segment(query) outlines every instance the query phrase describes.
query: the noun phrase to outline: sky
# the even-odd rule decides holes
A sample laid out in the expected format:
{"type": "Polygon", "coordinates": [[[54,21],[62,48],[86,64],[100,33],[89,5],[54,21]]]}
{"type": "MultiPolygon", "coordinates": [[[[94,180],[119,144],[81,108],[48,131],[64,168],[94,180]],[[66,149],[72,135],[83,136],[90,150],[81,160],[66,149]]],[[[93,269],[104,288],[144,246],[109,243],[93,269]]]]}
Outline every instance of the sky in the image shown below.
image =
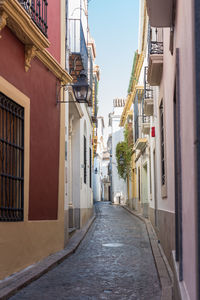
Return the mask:
{"type": "Polygon", "coordinates": [[[134,53],[137,49],[138,45],[139,5],[139,0],[90,0],[88,12],[89,18],[89,26],[91,35],[95,40],[97,56],[95,62],[100,66],[100,77],[98,98],[99,102],[99,110],[98,115],[104,117],[106,125],[108,120],[107,116],[113,109],[112,107],[113,99],[118,98],[126,98],[133,63],[134,53]]]}

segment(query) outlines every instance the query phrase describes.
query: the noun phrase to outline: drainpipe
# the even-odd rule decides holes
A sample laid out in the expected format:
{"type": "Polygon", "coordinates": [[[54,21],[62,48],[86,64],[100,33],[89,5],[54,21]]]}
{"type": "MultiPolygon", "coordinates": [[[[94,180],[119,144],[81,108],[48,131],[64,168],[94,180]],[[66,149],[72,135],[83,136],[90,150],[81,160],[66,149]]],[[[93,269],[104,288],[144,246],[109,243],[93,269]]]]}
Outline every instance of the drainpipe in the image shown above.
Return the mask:
{"type": "Polygon", "coordinates": [[[195,37],[194,35],[195,43],[195,82],[196,80],[195,88],[196,100],[195,104],[196,116],[196,144],[195,142],[196,150],[196,160],[197,164],[196,171],[196,190],[197,196],[196,194],[197,204],[196,209],[197,213],[197,290],[198,288],[197,295],[197,299],[200,299],[200,116],[200,83],[199,85],[200,79],[200,36],[199,32],[200,22],[200,1],[198,0],[194,0],[194,17],[195,37]]]}

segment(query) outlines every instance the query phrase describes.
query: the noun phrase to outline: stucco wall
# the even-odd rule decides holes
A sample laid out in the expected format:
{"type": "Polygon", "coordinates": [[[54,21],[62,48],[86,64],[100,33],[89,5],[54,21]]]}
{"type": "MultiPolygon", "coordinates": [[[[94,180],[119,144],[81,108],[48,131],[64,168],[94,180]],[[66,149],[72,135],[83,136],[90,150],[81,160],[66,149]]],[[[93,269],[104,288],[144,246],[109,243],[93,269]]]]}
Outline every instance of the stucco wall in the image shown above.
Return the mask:
{"type": "Polygon", "coordinates": [[[0,222],[1,241],[0,250],[1,255],[0,262],[0,279],[34,263],[50,254],[62,249],[64,244],[64,235],[63,198],[58,188],[59,178],[59,160],[60,138],[60,108],[55,104],[56,86],[56,77],[44,67],[40,61],[36,58],[32,60],[30,70],[26,73],[24,67],[24,46],[12,33],[6,26],[2,33],[0,52],[0,75],[14,88],[25,95],[30,99],[30,145],[31,149],[30,154],[30,169],[28,173],[31,179],[26,183],[25,190],[27,191],[24,212],[24,222],[6,223],[0,222]],[[36,222],[32,220],[42,220],[42,222],[36,222]]]}
{"type": "Polygon", "coordinates": [[[80,217],[80,221],[81,227],[86,223],[91,216],[92,213],[93,201],[92,182],[91,185],[91,189],[89,185],[90,173],[89,175],[90,169],[89,152],[89,148],[93,149],[92,148],[92,126],[88,113],[87,109],[85,104],[81,104],[84,116],[84,117],[81,118],[80,123],[80,167],[81,165],[80,174],[80,212],[81,216],[80,217]],[[83,169],[84,161],[84,147],[83,136],[86,135],[86,143],[87,165],[87,172],[86,185],[84,182],[84,167],[83,169]]]}
{"type": "MultiPolygon", "coordinates": [[[[117,170],[116,153],[116,147],[118,143],[124,140],[123,128],[119,127],[120,118],[113,117],[112,122],[112,170],[112,201],[117,202],[120,195],[121,200],[125,201],[127,197],[127,188],[126,183],[124,180],[120,178],[117,170]]],[[[116,113],[116,109],[119,111],[123,108],[116,108],[115,110],[116,113]]]]}
{"type": "Polygon", "coordinates": [[[193,1],[182,0],[184,1],[177,1],[177,11],[175,31],[175,39],[174,52],[173,57],[169,51],[169,47],[170,33],[169,29],[164,29],[164,55],[163,76],[160,91],[160,98],[163,97],[164,101],[165,119],[165,138],[167,169],[167,197],[159,200],[159,209],[167,212],[174,212],[174,148],[171,146],[174,145],[173,106],[174,89],[176,61],[175,48],[180,48],[180,106],[181,130],[182,172],[182,177],[183,229],[183,277],[185,289],[191,300],[196,299],[196,265],[195,218],[195,152],[194,145],[195,141],[194,130],[194,67],[193,12],[193,1]]]}
{"type": "Polygon", "coordinates": [[[59,106],[56,106],[55,100],[56,88],[56,79],[54,75],[46,69],[43,65],[37,58],[33,59],[31,69],[26,73],[24,69],[24,45],[11,33],[9,29],[5,28],[2,35],[0,51],[0,61],[1,67],[0,74],[21,91],[30,98],[30,114],[31,112],[30,122],[30,183],[29,220],[46,220],[57,219],[58,199],[58,177],[59,155],[59,145],[60,115],[59,106]]]}
{"type": "Polygon", "coordinates": [[[60,63],[61,61],[61,26],[60,22],[61,10],[61,1],[64,1],[62,0],[56,0],[58,1],[52,0],[48,0],[48,16],[47,14],[48,20],[48,38],[50,42],[50,46],[48,49],[48,50],[55,59],[60,63]]]}
{"type": "Polygon", "coordinates": [[[193,18],[193,1],[182,0],[184,1],[178,1],[177,28],[177,38],[176,47],[180,47],[180,90],[181,112],[181,135],[182,157],[182,189],[183,211],[183,259],[184,263],[183,268],[183,273],[184,279],[189,295],[192,300],[197,298],[196,291],[197,279],[195,271],[197,262],[196,259],[195,228],[195,180],[196,159],[195,158],[195,121],[194,109],[195,105],[194,82],[194,35],[193,18]]]}

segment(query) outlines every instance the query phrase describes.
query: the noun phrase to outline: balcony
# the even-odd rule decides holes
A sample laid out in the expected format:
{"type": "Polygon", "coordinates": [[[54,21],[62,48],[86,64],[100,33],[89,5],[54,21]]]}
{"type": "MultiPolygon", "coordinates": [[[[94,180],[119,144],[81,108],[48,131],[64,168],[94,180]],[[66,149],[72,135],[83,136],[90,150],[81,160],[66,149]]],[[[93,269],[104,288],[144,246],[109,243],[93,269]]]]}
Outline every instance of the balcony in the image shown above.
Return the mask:
{"type": "Polygon", "coordinates": [[[83,68],[88,75],[88,53],[87,46],[85,38],[86,33],[84,33],[81,20],[79,19],[69,19],[69,46],[71,54],[70,57],[70,73],[74,78],[78,76],[80,72],[83,68]]]}
{"type": "Polygon", "coordinates": [[[153,90],[151,86],[149,84],[147,79],[148,73],[148,67],[145,67],[144,82],[144,104],[143,111],[146,116],[152,116],[153,114],[154,101],[153,98],[153,90]]]}
{"type": "Polygon", "coordinates": [[[142,133],[146,135],[150,133],[150,117],[148,116],[144,116],[143,114],[142,121],[142,133]]]}
{"type": "Polygon", "coordinates": [[[153,33],[151,30],[149,38],[149,56],[148,73],[147,80],[148,78],[148,83],[152,86],[159,86],[161,81],[163,68],[163,45],[161,33],[160,35],[157,28],[156,29],[155,28],[153,33]]]}
{"type": "Polygon", "coordinates": [[[93,138],[93,144],[96,145],[97,145],[98,138],[99,137],[95,136],[93,138]]]}
{"type": "Polygon", "coordinates": [[[33,21],[46,37],[47,37],[47,31],[48,27],[47,24],[47,8],[48,4],[47,0],[18,0],[18,1],[30,16],[33,21]]]}
{"type": "Polygon", "coordinates": [[[169,27],[172,25],[173,15],[173,0],[148,0],[146,1],[147,5],[147,10],[149,18],[150,24],[153,27],[169,27]]]}
{"type": "Polygon", "coordinates": [[[95,116],[90,117],[92,118],[92,123],[97,124],[97,117],[95,116]]]}
{"type": "Polygon", "coordinates": [[[141,151],[145,149],[147,142],[147,138],[138,138],[135,144],[135,150],[140,150],[141,151]]]}

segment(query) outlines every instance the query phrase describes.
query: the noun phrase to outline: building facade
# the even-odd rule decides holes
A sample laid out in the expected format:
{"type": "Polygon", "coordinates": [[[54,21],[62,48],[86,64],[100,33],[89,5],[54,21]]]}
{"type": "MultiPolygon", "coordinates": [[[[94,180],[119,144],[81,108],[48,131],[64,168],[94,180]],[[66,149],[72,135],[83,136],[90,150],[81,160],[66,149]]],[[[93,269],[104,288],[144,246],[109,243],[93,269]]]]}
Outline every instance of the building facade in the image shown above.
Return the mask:
{"type": "Polygon", "coordinates": [[[121,115],[123,110],[126,103],[125,99],[114,99],[113,102],[113,112],[109,114],[109,125],[111,128],[111,132],[112,138],[111,157],[110,162],[112,166],[112,174],[111,191],[112,189],[111,201],[116,204],[120,204],[124,203],[125,204],[127,200],[127,186],[125,181],[119,177],[117,169],[116,151],[116,147],[118,143],[124,140],[124,129],[119,127],[121,115]]]}
{"type": "Polygon", "coordinates": [[[69,90],[68,97],[69,104],[66,108],[66,112],[68,117],[68,121],[66,125],[66,170],[67,174],[66,179],[66,184],[67,190],[65,202],[66,206],[66,210],[69,209],[69,221],[66,217],[66,225],[68,221],[70,229],[80,229],[89,219],[93,213],[93,197],[92,184],[93,162],[94,153],[96,150],[95,146],[96,130],[97,103],[97,95],[99,76],[99,68],[95,65],[96,51],[95,43],[89,33],[88,20],[88,0],[83,0],[79,1],[67,0],[67,19],[68,33],[67,47],[69,62],[69,72],[73,79],[73,83],[76,83],[82,71],[87,76],[88,82],[91,92],[91,96],[86,103],[79,103],[76,101],[72,90],[69,90]]]}
{"type": "Polygon", "coordinates": [[[102,181],[101,183],[102,175],[102,170],[103,152],[105,151],[104,140],[104,131],[105,129],[104,118],[100,116],[97,117],[96,129],[96,133],[97,143],[96,141],[97,147],[95,152],[94,161],[93,180],[93,196],[94,202],[99,201],[101,201],[103,198],[102,181]]]}
{"type": "Polygon", "coordinates": [[[156,148],[156,164],[161,167],[156,169],[157,178],[161,173],[161,182],[159,182],[155,192],[156,206],[157,221],[159,230],[159,237],[174,271],[176,286],[175,293],[175,297],[183,299],[199,299],[198,292],[199,286],[197,265],[199,257],[197,250],[197,246],[198,242],[196,234],[198,222],[196,212],[196,150],[195,146],[196,134],[195,136],[196,128],[195,103],[196,99],[195,88],[195,67],[194,63],[195,59],[194,45],[194,1],[188,1],[178,2],[168,1],[165,11],[159,7],[155,7],[151,1],[147,1],[147,7],[150,26],[155,27],[159,27],[162,35],[162,41],[159,40],[159,30],[155,44],[151,35],[149,38],[150,48],[148,80],[151,85],[160,87],[156,104],[157,122],[156,131],[158,136],[156,148]],[[154,46],[156,43],[157,49],[156,53],[154,46]],[[188,105],[188,99],[190,99],[190,105],[188,105]],[[159,17],[155,15],[156,10],[159,17]],[[183,21],[187,18],[187,23],[183,21]]]}
{"type": "Polygon", "coordinates": [[[61,1],[36,1],[34,8],[29,1],[12,1],[0,1],[1,35],[0,60],[1,65],[0,78],[0,158],[0,188],[1,192],[0,203],[0,234],[1,238],[0,279],[20,270],[59,250],[64,248],[64,184],[65,112],[64,107],[57,104],[57,86],[71,82],[71,77],[65,70],[65,3],[61,1]],[[38,10],[40,5],[43,10],[38,10]]]}
{"type": "Polygon", "coordinates": [[[120,122],[124,125],[129,111],[133,106],[133,131],[134,135],[133,160],[133,188],[136,192],[136,202],[141,203],[141,207],[132,205],[133,209],[139,210],[150,219],[173,272],[174,280],[174,299],[190,299],[195,300],[199,299],[199,241],[198,186],[199,180],[197,164],[198,160],[198,145],[197,141],[198,131],[198,87],[197,80],[199,72],[198,63],[195,59],[198,55],[197,46],[199,42],[195,20],[199,20],[199,10],[196,1],[164,1],[140,0],[140,16],[138,49],[134,61],[130,94],[127,98],[127,104],[131,100],[122,114],[120,122]]]}

